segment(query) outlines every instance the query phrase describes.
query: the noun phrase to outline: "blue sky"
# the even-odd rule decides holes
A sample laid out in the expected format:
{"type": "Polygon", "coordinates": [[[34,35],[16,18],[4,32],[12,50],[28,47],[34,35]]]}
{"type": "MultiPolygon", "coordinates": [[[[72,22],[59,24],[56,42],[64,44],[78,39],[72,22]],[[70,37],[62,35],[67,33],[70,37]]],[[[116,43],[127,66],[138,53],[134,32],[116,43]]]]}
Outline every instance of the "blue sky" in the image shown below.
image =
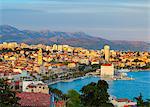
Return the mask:
{"type": "Polygon", "coordinates": [[[148,37],[150,34],[150,14],[149,16],[150,10],[150,0],[0,0],[0,24],[5,24],[12,25],[18,28],[22,29],[41,30],[48,29],[54,31],[60,31],[75,32],[82,31],[92,35],[112,40],[137,40],[150,41],[148,37]]]}

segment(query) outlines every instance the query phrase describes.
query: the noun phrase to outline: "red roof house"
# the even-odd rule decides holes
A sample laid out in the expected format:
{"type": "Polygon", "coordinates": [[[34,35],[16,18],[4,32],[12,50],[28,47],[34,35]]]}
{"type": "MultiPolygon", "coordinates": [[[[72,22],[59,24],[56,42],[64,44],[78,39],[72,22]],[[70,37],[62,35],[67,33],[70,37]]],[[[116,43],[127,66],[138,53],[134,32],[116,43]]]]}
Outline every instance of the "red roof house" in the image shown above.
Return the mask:
{"type": "Polygon", "coordinates": [[[20,99],[18,103],[22,106],[33,107],[50,107],[50,95],[49,94],[39,93],[25,92],[21,92],[23,93],[17,93],[17,97],[21,98],[20,99]]]}

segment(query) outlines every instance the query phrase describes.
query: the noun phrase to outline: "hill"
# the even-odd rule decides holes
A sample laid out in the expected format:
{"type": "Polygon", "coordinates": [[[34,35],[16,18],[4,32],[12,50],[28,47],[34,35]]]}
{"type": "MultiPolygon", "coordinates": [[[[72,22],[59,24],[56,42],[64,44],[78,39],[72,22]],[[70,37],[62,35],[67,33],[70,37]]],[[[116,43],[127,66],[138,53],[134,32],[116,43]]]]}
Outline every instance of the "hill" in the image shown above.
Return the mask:
{"type": "Polygon", "coordinates": [[[5,42],[10,42],[15,41],[19,43],[23,42],[25,43],[32,44],[36,44],[43,43],[41,44],[51,45],[56,43],[59,44],[65,44],[77,47],[81,47],[89,49],[99,49],[103,48],[104,45],[107,44],[111,46],[111,49],[118,50],[124,50],[141,51],[149,51],[150,43],[148,43],[141,41],[117,41],[119,40],[113,41],[109,40],[98,37],[95,37],[87,34],[83,32],[76,32],[72,33],[68,32],[52,31],[48,30],[44,31],[38,31],[24,30],[20,30],[14,27],[7,25],[1,25],[0,28],[0,43],[5,42]]]}

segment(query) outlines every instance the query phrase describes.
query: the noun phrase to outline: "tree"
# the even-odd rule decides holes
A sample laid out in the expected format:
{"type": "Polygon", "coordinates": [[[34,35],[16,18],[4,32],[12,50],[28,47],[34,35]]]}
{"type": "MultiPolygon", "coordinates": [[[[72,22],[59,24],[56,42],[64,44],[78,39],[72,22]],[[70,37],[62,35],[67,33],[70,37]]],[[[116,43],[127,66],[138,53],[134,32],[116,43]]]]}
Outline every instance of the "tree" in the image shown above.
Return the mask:
{"type": "Polygon", "coordinates": [[[79,65],[78,69],[80,70],[78,71],[84,71],[85,67],[85,65],[79,65]]]}
{"type": "Polygon", "coordinates": [[[81,107],[80,102],[80,95],[77,91],[73,90],[69,90],[67,96],[68,98],[67,107],[81,107]]]}
{"type": "Polygon", "coordinates": [[[8,84],[7,85],[7,80],[1,79],[0,80],[0,107],[17,107],[19,105],[18,102],[19,98],[17,97],[16,96],[16,92],[10,90],[10,88],[8,84]]]}
{"type": "Polygon", "coordinates": [[[82,86],[81,93],[82,91],[81,98],[81,103],[85,106],[93,107],[91,106],[94,105],[95,101],[94,91],[95,93],[96,91],[96,83],[92,82],[91,83],[83,87],[82,86]]]}
{"type": "Polygon", "coordinates": [[[100,104],[103,103],[107,103],[109,100],[109,95],[107,91],[109,87],[107,82],[104,80],[99,80],[97,84],[98,92],[98,99],[96,100],[99,100],[100,104]]]}
{"type": "Polygon", "coordinates": [[[51,92],[59,97],[61,97],[63,95],[62,91],[55,88],[51,90],[51,92]]]}
{"type": "Polygon", "coordinates": [[[95,64],[91,65],[93,70],[99,69],[100,68],[100,64],[95,64]]]}
{"type": "Polygon", "coordinates": [[[140,94],[139,96],[134,98],[134,100],[135,98],[137,102],[137,106],[139,107],[143,107],[144,103],[143,98],[141,97],[143,97],[141,93],[140,94]]]}
{"type": "Polygon", "coordinates": [[[144,106],[146,107],[150,107],[150,99],[146,99],[148,100],[144,102],[144,106]]]}
{"type": "Polygon", "coordinates": [[[103,80],[99,80],[98,83],[91,82],[91,83],[83,87],[82,86],[81,93],[82,91],[81,98],[81,103],[84,105],[82,106],[89,107],[113,107],[113,104],[109,103],[109,95],[107,91],[109,87],[107,82],[103,80]]]}
{"type": "Polygon", "coordinates": [[[64,99],[66,97],[62,92],[62,91],[56,88],[49,87],[49,92],[54,95],[54,97],[56,101],[64,99]]]}
{"type": "Polygon", "coordinates": [[[3,61],[1,57],[0,60],[1,63],[3,61]]]}

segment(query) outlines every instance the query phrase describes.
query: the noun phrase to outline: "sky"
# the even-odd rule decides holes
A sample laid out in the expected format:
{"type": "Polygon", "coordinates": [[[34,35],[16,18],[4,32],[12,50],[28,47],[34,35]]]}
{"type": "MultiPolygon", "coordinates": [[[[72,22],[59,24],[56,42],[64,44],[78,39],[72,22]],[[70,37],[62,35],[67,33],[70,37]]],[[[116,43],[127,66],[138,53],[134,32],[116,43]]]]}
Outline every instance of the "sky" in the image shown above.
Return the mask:
{"type": "Polygon", "coordinates": [[[93,36],[101,37],[106,39],[113,40],[130,40],[130,41],[134,40],[150,42],[150,0],[0,0],[0,25],[11,25],[18,28],[22,30],[26,29],[31,30],[49,30],[54,31],[77,32],[84,32],[93,36]]]}

